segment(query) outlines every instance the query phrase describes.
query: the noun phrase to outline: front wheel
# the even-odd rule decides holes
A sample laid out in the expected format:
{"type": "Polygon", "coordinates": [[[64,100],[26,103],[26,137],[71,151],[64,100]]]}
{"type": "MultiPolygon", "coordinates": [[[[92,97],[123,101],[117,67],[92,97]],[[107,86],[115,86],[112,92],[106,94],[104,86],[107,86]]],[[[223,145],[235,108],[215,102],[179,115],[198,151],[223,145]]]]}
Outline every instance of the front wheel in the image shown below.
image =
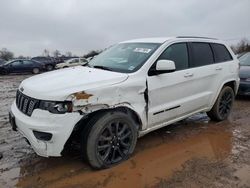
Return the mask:
{"type": "Polygon", "coordinates": [[[39,68],[33,68],[32,71],[33,74],[38,74],[40,72],[39,68]]]}
{"type": "Polygon", "coordinates": [[[221,121],[227,119],[230,114],[233,104],[235,96],[234,92],[232,88],[228,86],[224,86],[226,87],[223,87],[213,107],[212,108],[207,114],[210,118],[211,120],[216,121],[221,121]]]}
{"type": "Polygon", "coordinates": [[[1,74],[6,75],[10,73],[8,71],[4,69],[5,70],[1,70],[0,73],[1,74]]]}
{"type": "Polygon", "coordinates": [[[49,71],[53,70],[53,66],[51,65],[47,65],[46,67],[47,71],[49,71]]]}
{"type": "Polygon", "coordinates": [[[107,112],[99,116],[93,118],[89,123],[89,131],[83,131],[83,139],[85,140],[83,143],[83,149],[85,157],[93,168],[99,169],[108,168],[121,162],[129,158],[134,150],[137,140],[137,127],[133,120],[126,114],[119,112],[107,112]]]}

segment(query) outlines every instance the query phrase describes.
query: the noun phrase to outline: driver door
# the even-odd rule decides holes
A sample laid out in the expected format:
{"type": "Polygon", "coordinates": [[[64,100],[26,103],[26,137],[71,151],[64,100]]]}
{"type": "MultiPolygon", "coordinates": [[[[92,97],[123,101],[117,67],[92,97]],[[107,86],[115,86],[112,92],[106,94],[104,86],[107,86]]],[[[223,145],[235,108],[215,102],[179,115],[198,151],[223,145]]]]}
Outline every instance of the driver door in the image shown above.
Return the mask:
{"type": "MultiPolygon", "coordinates": [[[[162,123],[172,120],[189,113],[193,111],[195,107],[192,103],[194,94],[195,96],[195,84],[194,73],[192,69],[189,69],[189,58],[187,44],[185,43],[176,43],[168,47],[161,55],[158,60],[166,59],[167,60],[171,60],[175,62],[176,69],[177,70],[173,72],[160,74],[156,75],[148,76],[148,94],[149,98],[148,115],[148,122],[150,126],[149,128],[162,123]]],[[[155,64],[150,68],[154,68],[155,64]]]]}

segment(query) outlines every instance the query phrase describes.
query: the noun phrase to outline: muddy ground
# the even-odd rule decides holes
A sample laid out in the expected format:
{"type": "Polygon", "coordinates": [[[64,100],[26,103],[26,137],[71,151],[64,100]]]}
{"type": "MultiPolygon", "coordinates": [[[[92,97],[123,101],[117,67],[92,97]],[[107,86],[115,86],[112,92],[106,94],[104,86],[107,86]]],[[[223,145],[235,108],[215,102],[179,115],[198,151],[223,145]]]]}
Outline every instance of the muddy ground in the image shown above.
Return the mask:
{"type": "Polygon", "coordinates": [[[110,169],[98,171],[91,169],[87,164],[82,162],[79,156],[79,151],[77,146],[60,158],[43,158],[36,155],[31,148],[19,134],[12,131],[8,122],[8,110],[15,97],[16,90],[20,82],[25,78],[30,76],[11,75],[13,76],[0,76],[0,153],[4,154],[0,162],[0,188],[11,187],[76,187],[97,188],[101,187],[138,188],[193,187],[250,187],[250,98],[241,98],[236,100],[231,116],[228,121],[218,123],[210,121],[208,117],[204,114],[199,114],[175,124],[151,133],[139,139],[134,155],[128,160],[117,166],[110,169]]]}

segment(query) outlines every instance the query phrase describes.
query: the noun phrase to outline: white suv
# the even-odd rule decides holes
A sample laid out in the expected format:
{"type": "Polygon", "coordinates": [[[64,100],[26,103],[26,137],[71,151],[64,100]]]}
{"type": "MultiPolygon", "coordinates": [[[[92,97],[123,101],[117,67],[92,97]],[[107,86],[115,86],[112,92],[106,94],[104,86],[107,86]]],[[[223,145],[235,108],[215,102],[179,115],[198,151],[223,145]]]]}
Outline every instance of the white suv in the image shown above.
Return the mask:
{"type": "Polygon", "coordinates": [[[37,154],[41,156],[60,156],[66,144],[74,137],[80,138],[82,155],[95,168],[107,168],[128,158],[134,150],[137,138],[152,131],[186,118],[198,112],[206,112],[212,120],[219,121],[226,119],[230,113],[235,95],[238,89],[239,81],[238,73],[239,69],[239,63],[233,52],[224,42],[214,39],[194,37],[175,37],[173,38],[153,38],[133,40],[119,43],[106,50],[91,61],[84,67],[80,66],[46,73],[29,78],[22,82],[17,92],[16,101],[11,105],[10,121],[14,130],[18,130],[29,142],[37,154]]]}

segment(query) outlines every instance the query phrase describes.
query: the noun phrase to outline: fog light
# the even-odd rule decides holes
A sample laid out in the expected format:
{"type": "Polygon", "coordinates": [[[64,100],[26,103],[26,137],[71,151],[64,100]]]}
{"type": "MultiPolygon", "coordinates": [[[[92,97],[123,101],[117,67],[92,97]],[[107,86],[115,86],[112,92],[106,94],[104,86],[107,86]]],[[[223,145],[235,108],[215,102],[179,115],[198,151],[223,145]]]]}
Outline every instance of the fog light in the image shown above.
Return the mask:
{"type": "Polygon", "coordinates": [[[41,132],[33,130],[33,133],[36,138],[43,141],[47,141],[51,140],[52,136],[52,134],[51,133],[41,132]]]}

